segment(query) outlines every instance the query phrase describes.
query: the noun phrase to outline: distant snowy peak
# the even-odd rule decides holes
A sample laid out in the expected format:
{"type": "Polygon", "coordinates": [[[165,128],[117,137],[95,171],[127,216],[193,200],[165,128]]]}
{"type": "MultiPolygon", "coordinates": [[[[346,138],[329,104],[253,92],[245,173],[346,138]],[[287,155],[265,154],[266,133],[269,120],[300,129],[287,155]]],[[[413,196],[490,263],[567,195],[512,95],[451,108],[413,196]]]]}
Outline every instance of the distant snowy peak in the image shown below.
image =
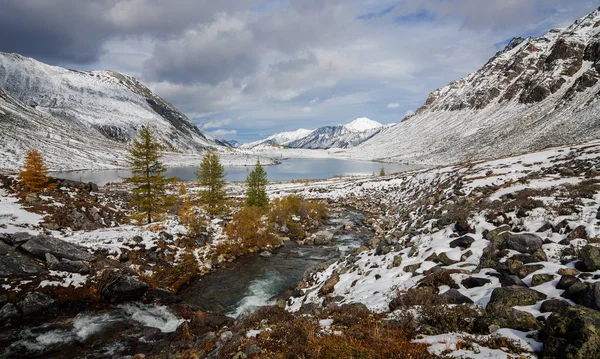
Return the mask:
{"type": "Polygon", "coordinates": [[[267,138],[267,140],[282,145],[286,145],[294,141],[298,140],[307,136],[311,134],[314,130],[303,129],[299,129],[295,131],[284,132],[277,134],[273,135],[267,138]]]}
{"type": "Polygon", "coordinates": [[[360,117],[362,118],[358,118],[350,123],[343,126],[346,129],[352,132],[362,132],[371,130],[383,127],[383,124],[365,117],[360,117]]]}

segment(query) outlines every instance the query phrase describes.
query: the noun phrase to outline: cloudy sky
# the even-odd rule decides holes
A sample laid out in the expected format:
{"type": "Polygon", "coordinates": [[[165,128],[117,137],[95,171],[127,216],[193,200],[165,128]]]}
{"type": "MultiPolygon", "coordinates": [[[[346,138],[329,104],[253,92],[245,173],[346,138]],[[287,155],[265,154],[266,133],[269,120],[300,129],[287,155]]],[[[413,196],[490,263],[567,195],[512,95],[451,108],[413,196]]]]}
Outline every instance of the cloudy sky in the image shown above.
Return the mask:
{"type": "Polygon", "coordinates": [[[538,36],[555,27],[562,27],[594,10],[600,2],[586,0],[232,0],[3,0],[0,16],[0,52],[15,52],[52,64],[84,70],[110,69],[133,75],[187,114],[200,127],[220,137],[247,142],[282,131],[346,123],[358,117],[368,117],[385,124],[397,122],[424,102],[429,92],[476,70],[515,36],[538,36]]]}

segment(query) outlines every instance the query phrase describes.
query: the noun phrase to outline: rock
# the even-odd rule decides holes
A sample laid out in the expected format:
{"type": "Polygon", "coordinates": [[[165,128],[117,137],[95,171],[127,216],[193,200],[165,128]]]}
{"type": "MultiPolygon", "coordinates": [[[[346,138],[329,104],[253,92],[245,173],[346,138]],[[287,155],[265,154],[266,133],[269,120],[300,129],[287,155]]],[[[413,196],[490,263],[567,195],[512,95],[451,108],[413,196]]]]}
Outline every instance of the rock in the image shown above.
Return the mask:
{"type": "Polygon", "coordinates": [[[543,302],[540,309],[540,312],[544,313],[551,312],[560,312],[570,307],[570,304],[566,301],[559,299],[550,299],[543,302]]]}
{"type": "Polygon", "coordinates": [[[141,244],[139,243],[143,242],[143,238],[141,236],[137,235],[132,238],[132,241],[138,244],[141,244]]]}
{"type": "Polygon", "coordinates": [[[165,231],[161,231],[159,234],[159,239],[166,242],[172,242],[173,240],[173,235],[165,231]]]}
{"type": "Polygon", "coordinates": [[[481,287],[487,284],[491,284],[491,280],[486,278],[474,277],[469,277],[464,279],[461,283],[464,287],[470,289],[470,288],[481,287]]]}
{"type": "Polygon", "coordinates": [[[201,337],[201,336],[211,332],[216,332],[225,326],[229,327],[233,325],[234,321],[230,318],[226,316],[202,312],[198,312],[193,315],[189,323],[190,334],[191,333],[197,337],[201,337]]]}
{"type": "Polygon", "coordinates": [[[58,258],[65,258],[71,260],[92,260],[92,255],[84,250],[84,249],[71,243],[65,242],[49,236],[34,236],[19,247],[24,251],[39,259],[44,260],[47,252],[58,258]]]}
{"type": "Polygon", "coordinates": [[[488,328],[491,325],[500,328],[509,328],[521,331],[528,332],[533,330],[537,330],[541,328],[541,324],[531,313],[520,311],[509,306],[489,306],[486,309],[488,316],[492,318],[492,322],[488,324],[488,328]]]}
{"type": "Polygon", "coordinates": [[[565,291],[561,296],[568,299],[578,303],[580,295],[584,292],[588,290],[588,284],[578,281],[579,282],[572,283],[565,291]]]}
{"type": "Polygon", "coordinates": [[[541,249],[543,244],[543,240],[538,236],[534,234],[530,233],[520,233],[516,234],[512,234],[507,238],[506,243],[506,247],[509,249],[515,250],[521,253],[525,253],[532,254],[541,249]]]}
{"type": "Polygon", "coordinates": [[[30,258],[23,255],[14,248],[3,242],[0,242],[0,277],[16,277],[40,275],[46,272],[43,268],[30,258]]]}
{"type": "Polygon", "coordinates": [[[569,288],[571,286],[576,283],[581,282],[577,277],[570,275],[562,275],[560,279],[556,286],[557,289],[565,290],[569,288]]]}
{"type": "Polygon", "coordinates": [[[224,344],[226,344],[232,339],[233,335],[234,334],[230,331],[226,331],[222,332],[219,338],[219,341],[224,344]]]}
{"type": "Polygon", "coordinates": [[[115,302],[137,300],[141,298],[149,288],[149,285],[139,280],[132,277],[117,273],[113,273],[109,277],[106,283],[102,287],[102,292],[105,296],[109,297],[111,301],[115,302]]]}
{"type": "Polygon", "coordinates": [[[474,242],[475,241],[472,237],[468,236],[462,236],[450,242],[449,246],[451,247],[449,248],[454,248],[459,247],[463,249],[469,248],[474,242]]]}
{"type": "Polygon", "coordinates": [[[443,302],[441,303],[448,304],[473,304],[473,301],[469,298],[462,294],[459,290],[452,288],[437,297],[443,302]]]}
{"type": "Polygon", "coordinates": [[[392,267],[399,267],[402,263],[402,256],[400,255],[395,255],[393,259],[392,267]]]}
{"type": "Polygon", "coordinates": [[[28,294],[25,299],[18,303],[19,308],[20,308],[24,315],[29,315],[41,312],[41,311],[45,310],[54,305],[56,301],[44,293],[34,292],[28,294]]]}
{"type": "Polygon", "coordinates": [[[0,234],[0,240],[4,242],[9,245],[17,247],[26,242],[32,237],[32,235],[26,232],[17,232],[19,233],[14,233],[10,234],[6,233],[0,234]]]}
{"type": "Polygon", "coordinates": [[[512,275],[502,275],[500,278],[500,282],[502,287],[509,287],[513,286],[524,287],[528,287],[518,276],[512,275]]]}
{"type": "Polygon", "coordinates": [[[600,350],[600,312],[596,311],[580,306],[568,307],[564,312],[554,313],[548,318],[543,329],[539,333],[540,340],[544,343],[543,358],[569,358],[578,359],[597,358],[600,350]]]}
{"type": "Polygon", "coordinates": [[[587,245],[582,248],[581,253],[582,258],[586,268],[589,272],[595,271],[600,269],[600,248],[589,245],[587,245]]]}
{"type": "Polygon", "coordinates": [[[50,269],[56,269],[52,267],[57,265],[60,261],[53,255],[49,253],[46,253],[45,256],[45,260],[47,264],[50,269]]]}
{"type": "Polygon", "coordinates": [[[438,254],[438,258],[440,262],[447,266],[458,263],[458,261],[453,260],[449,258],[445,252],[438,254]]]}
{"type": "Polygon", "coordinates": [[[403,268],[403,271],[409,273],[413,273],[413,274],[419,269],[421,265],[420,263],[415,263],[417,264],[408,265],[403,268]]]}
{"type": "Polygon", "coordinates": [[[567,240],[570,241],[576,239],[587,239],[588,235],[587,237],[586,227],[582,225],[581,225],[577,227],[567,236],[567,240]]]}
{"type": "Polygon", "coordinates": [[[329,279],[327,279],[321,288],[320,291],[321,294],[326,295],[332,293],[334,290],[335,285],[339,282],[340,278],[338,274],[334,273],[329,279]]]}
{"type": "Polygon", "coordinates": [[[6,321],[6,320],[18,318],[20,314],[19,314],[18,310],[14,304],[10,303],[5,303],[0,310],[0,322],[6,321]]]}
{"type": "Polygon", "coordinates": [[[328,231],[319,231],[314,234],[314,244],[317,245],[326,245],[331,244],[334,234],[328,231]]]}
{"type": "Polygon", "coordinates": [[[534,305],[539,301],[546,299],[546,295],[532,289],[518,286],[509,286],[507,287],[495,288],[492,293],[488,306],[503,306],[508,307],[534,305]]]}
{"type": "Polygon", "coordinates": [[[555,279],[556,277],[555,275],[551,274],[536,274],[532,276],[532,286],[537,286],[547,282],[549,282],[555,279]]]}
{"type": "Polygon", "coordinates": [[[524,263],[525,264],[529,264],[539,262],[543,262],[548,261],[548,258],[546,254],[543,249],[539,249],[532,254],[531,255],[527,254],[517,254],[512,256],[511,259],[518,260],[524,263]]]}
{"type": "Polygon", "coordinates": [[[491,231],[487,232],[483,237],[488,240],[498,248],[503,248],[504,244],[511,234],[511,227],[507,225],[503,225],[491,231]]]}
{"type": "Polygon", "coordinates": [[[249,357],[243,352],[240,351],[236,353],[232,358],[233,359],[246,359],[249,357]]]}
{"type": "Polygon", "coordinates": [[[389,253],[393,251],[394,249],[394,247],[383,242],[380,242],[377,247],[375,253],[375,255],[384,255],[389,253]]]}
{"type": "Polygon", "coordinates": [[[577,276],[581,273],[577,270],[572,268],[561,268],[560,270],[559,268],[558,274],[562,276],[567,275],[573,276],[577,276]]]}
{"type": "Polygon", "coordinates": [[[245,355],[249,358],[260,355],[262,352],[262,351],[258,345],[254,344],[248,344],[247,346],[246,344],[244,351],[245,355]]]}

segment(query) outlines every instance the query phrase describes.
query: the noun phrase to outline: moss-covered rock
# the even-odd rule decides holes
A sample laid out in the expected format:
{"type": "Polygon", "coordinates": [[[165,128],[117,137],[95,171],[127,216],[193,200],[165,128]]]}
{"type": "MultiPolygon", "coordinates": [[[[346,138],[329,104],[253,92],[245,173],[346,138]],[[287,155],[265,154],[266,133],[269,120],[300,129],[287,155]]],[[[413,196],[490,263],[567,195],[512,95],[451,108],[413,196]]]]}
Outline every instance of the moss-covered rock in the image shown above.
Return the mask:
{"type": "Polygon", "coordinates": [[[445,265],[449,266],[450,265],[458,263],[458,261],[453,260],[449,258],[445,252],[438,254],[438,260],[445,265]]]}
{"type": "Polygon", "coordinates": [[[598,358],[600,351],[600,312],[580,306],[566,308],[562,313],[554,313],[549,317],[539,335],[544,344],[543,358],[562,358],[573,359],[598,358]]]}
{"type": "Polygon", "coordinates": [[[555,275],[551,274],[536,274],[532,276],[532,286],[537,286],[547,282],[549,282],[555,279],[556,277],[555,275]]]}
{"type": "Polygon", "coordinates": [[[488,240],[498,248],[504,248],[504,245],[507,239],[510,237],[511,233],[510,234],[511,227],[507,225],[504,225],[486,233],[484,237],[488,240]]]}
{"type": "Polygon", "coordinates": [[[581,253],[582,258],[586,267],[588,271],[595,271],[600,269],[600,248],[588,245],[587,245],[582,248],[581,253]]]}
{"type": "Polygon", "coordinates": [[[538,301],[546,299],[546,295],[544,294],[529,288],[518,286],[506,286],[508,287],[495,288],[492,293],[488,306],[494,306],[498,307],[501,306],[506,307],[535,305],[538,301]]]}

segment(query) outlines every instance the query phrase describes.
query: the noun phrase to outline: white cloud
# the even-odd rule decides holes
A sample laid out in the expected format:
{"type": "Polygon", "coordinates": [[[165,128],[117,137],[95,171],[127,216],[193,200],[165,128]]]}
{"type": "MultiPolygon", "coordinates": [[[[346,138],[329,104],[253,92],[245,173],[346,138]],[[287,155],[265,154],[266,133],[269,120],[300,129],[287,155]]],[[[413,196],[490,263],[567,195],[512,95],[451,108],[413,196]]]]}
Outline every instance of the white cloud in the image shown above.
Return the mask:
{"type": "Polygon", "coordinates": [[[219,128],[229,125],[232,123],[231,119],[224,119],[220,120],[216,120],[212,121],[202,124],[202,128],[204,129],[219,128]]]}
{"type": "Polygon", "coordinates": [[[231,129],[233,130],[227,130],[221,129],[219,130],[218,130],[211,132],[212,135],[218,137],[222,137],[226,136],[235,135],[237,134],[237,130],[231,129]]]}
{"type": "Polygon", "coordinates": [[[319,102],[320,98],[319,100],[319,97],[316,97],[311,100],[309,102],[310,105],[313,105],[319,102]]]}
{"type": "Polygon", "coordinates": [[[411,116],[411,115],[415,114],[415,111],[409,109],[409,110],[406,111],[405,116],[405,117],[407,116],[411,116]]]}
{"type": "Polygon", "coordinates": [[[301,110],[306,113],[313,111],[312,110],[312,108],[310,107],[305,107],[301,110]]]}
{"type": "Polygon", "coordinates": [[[398,103],[389,103],[386,107],[386,108],[391,109],[396,109],[400,107],[400,104],[398,103]]]}

